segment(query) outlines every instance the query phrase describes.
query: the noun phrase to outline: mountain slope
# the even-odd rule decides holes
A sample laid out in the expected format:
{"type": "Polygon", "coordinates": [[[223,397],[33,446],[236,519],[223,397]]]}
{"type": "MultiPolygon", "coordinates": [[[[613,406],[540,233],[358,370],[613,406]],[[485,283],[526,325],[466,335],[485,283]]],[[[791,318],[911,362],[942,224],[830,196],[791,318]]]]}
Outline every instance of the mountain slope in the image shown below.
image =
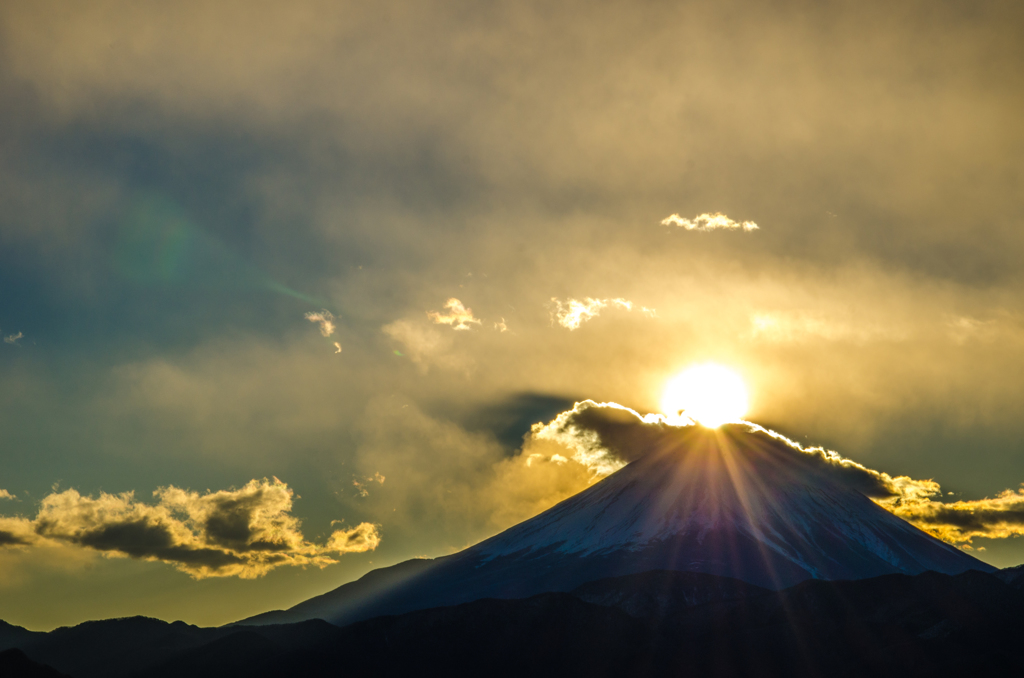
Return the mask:
{"type": "Polygon", "coordinates": [[[730,577],[767,588],[781,589],[807,579],[859,579],[894,573],[913,574],[931,570],[948,574],[993,568],[919,530],[801,458],[802,453],[759,430],[738,424],[715,430],[693,427],[673,429],[642,457],[598,483],[537,516],[455,555],[395,568],[413,574],[388,587],[375,587],[374,595],[354,597],[352,584],[305,602],[287,611],[264,614],[246,623],[286,623],[319,616],[338,625],[379,615],[456,604],[483,598],[522,598],[546,591],[569,591],[592,580],[653,570],[700,572],[730,577]]]}

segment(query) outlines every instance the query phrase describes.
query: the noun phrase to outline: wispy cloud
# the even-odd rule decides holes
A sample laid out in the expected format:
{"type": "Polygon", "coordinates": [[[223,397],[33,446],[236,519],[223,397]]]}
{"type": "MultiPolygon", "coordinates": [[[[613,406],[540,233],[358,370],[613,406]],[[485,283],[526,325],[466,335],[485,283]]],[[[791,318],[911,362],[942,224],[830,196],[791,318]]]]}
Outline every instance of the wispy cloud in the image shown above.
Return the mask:
{"type": "Polygon", "coordinates": [[[353,479],[352,483],[356,490],[357,496],[364,498],[369,496],[368,484],[376,482],[382,485],[385,480],[385,476],[378,472],[376,472],[372,475],[361,480],[357,479],[353,479]]]}
{"type": "Polygon", "coordinates": [[[324,546],[311,543],[301,533],[299,519],[291,515],[293,492],[286,484],[276,479],[252,480],[240,489],[200,493],[169,486],[154,491],[155,504],[138,501],[132,492],[117,494],[100,493],[98,497],[84,496],[72,489],[44,496],[35,519],[0,518],[0,546],[29,546],[43,541],[60,542],[116,556],[168,563],[196,578],[231,576],[255,578],[284,565],[313,565],[322,568],[337,561],[329,554],[374,549],[379,542],[379,529],[366,522],[348,530],[335,531],[324,546]]]}
{"type": "Polygon", "coordinates": [[[747,232],[760,229],[754,221],[738,222],[721,213],[717,212],[713,214],[707,213],[700,214],[692,219],[683,218],[677,212],[660,221],[662,225],[679,227],[689,230],[703,231],[722,230],[732,230],[741,229],[747,232]]]}
{"type": "Polygon", "coordinates": [[[1008,341],[1019,344],[1024,340],[1024,318],[1019,313],[1015,313],[1005,310],[1000,310],[990,314],[984,319],[968,316],[945,316],[945,328],[949,337],[955,344],[962,345],[969,342],[991,343],[999,341],[1008,341]]]}
{"type": "Polygon", "coordinates": [[[444,324],[452,326],[454,330],[470,330],[470,324],[481,324],[481,320],[475,318],[471,309],[467,307],[458,299],[453,297],[448,299],[444,305],[446,312],[428,311],[426,316],[437,324],[444,324]]]}
{"type": "Polygon", "coordinates": [[[508,328],[504,318],[500,318],[502,319],[498,322],[494,322],[494,329],[495,329],[502,333],[508,331],[508,328]]]}
{"type": "MultiPolygon", "coordinates": [[[[578,329],[585,322],[600,315],[602,309],[610,307],[631,311],[634,309],[634,303],[623,298],[598,299],[589,297],[579,300],[570,298],[563,302],[557,298],[553,297],[550,304],[552,321],[570,330],[578,329]]],[[[649,317],[656,317],[656,310],[645,307],[640,307],[640,311],[649,317]]]]}
{"type": "Polygon", "coordinates": [[[16,344],[17,341],[24,337],[24,334],[20,331],[16,333],[11,335],[9,335],[4,337],[4,342],[8,344],[16,344]]]}
{"type": "Polygon", "coordinates": [[[842,341],[861,343],[880,340],[899,341],[907,338],[906,331],[898,327],[887,327],[865,321],[855,322],[808,311],[786,311],[782,312],[759,312],[750,315],[751,330],[750,336],[754,339],[777,343],[799,343],[811,340],[842,341]]]}
{"type": "Polygon", "coordinates": [[[304,317],[311,322],[319,324],[320,332],[323,337],[330,337],[335,332],[335,323],[334,325],[335,316],[327,310],[322,310],[318,312],[307,312],[304,317]]]}
{"type": "Polygon", "coordinates": [[[342,353],[342,347],[339,342],[335,341],[334,345],[336,349],[335,353],[338,354],[338,353],[342,353]]]}
{"type": "Polygon", "coordinates": [[[14,500],[15,496],[5,489],[0,489],[0,499],[14,500]]]}
{"type": "Polygon", "coordinates": [[[474,362],[470,357],[453,351],[453,335],[428,324],[421,320],[400,319],[381,327],[382,331],[401,346],[402,350],[398,355],[409,358],[425,374],[432,365],[447,369],[468,370],[474,362]]]}

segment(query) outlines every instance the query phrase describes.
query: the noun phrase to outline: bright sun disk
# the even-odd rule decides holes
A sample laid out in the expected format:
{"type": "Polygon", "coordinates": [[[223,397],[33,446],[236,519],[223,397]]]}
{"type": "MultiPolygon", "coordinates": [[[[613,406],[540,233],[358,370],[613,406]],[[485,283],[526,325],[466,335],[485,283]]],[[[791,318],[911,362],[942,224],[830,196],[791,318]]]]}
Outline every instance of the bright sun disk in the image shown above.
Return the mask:
{"type": "Polygon", "coordinates": [[[688,369],[670,381],[665,388],[661,404],[663,411],[671,417],[677,416],[680,412],[708,428],[716,428],[723,424],[740,420],[747,413],[748,399],[746,388],[740,376],[732,370],[716,364],[703,364],[688,369]]]}

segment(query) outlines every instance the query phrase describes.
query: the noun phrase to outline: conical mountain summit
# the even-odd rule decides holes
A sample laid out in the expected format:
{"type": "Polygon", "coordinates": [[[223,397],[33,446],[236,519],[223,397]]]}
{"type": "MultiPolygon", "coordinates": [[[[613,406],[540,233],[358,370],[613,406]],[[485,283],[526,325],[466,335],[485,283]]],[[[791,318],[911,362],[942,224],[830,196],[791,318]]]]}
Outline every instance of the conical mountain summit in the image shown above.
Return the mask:
{"type": "Polygon", "coordinates": [[[915,574],[930,570],[950,574],[994,568],[923,532],[879,506],[830,468],[756,426],[737,424],[710,430],[699,426],[661,428],[662,434],[646,438],[647,452],[607,478],[546,511],[460,553],[432,560],[415,560],[369,573],[363,578],[286,610],[259,615],[244,623],[283,623],[318,617],[339,624],[377,616],[489,598],[519,598],[550,591],[568,591],[596,579],[656,570],[689,571],[729,577],[767,588],[783,588],[807,579],[859,579],[894,573],[915,574]]]}

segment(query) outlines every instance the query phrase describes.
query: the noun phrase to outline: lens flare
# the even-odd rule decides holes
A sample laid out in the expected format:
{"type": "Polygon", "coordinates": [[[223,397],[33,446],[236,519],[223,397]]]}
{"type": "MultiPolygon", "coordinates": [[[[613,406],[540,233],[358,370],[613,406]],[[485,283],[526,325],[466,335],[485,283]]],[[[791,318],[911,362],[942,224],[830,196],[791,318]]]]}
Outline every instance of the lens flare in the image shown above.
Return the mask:
{"type": "Polygon", "coordinates": [[[688,369],[670,381],[665,389],[661,403],[663,411],[671,418],[683,414],[709,428],[716,428],[722,424],[738,421],[745,415],[748,407],[748,398],[746,388],[740,376],[732,370],[716,364],[703,364],[688,369]]]}

